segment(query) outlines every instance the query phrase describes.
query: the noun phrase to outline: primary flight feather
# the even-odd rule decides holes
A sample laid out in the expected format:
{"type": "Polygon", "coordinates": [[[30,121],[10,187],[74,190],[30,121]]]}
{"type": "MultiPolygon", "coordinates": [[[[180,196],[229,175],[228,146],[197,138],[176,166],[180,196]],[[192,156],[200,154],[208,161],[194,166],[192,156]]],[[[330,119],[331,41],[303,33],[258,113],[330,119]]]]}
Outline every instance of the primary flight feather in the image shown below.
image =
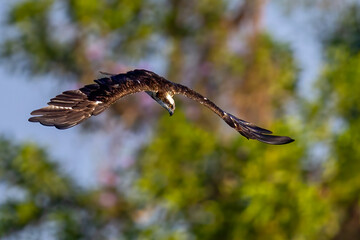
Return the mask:
{"type": "Polygon", "coordinates": [[[59,129],[66,129],[75,126],[93,115],[97,115],[102,112],[119,99],[127,95],[144,91],[168,111],[171,116],[174,113],[175,107],[173,96],[177,94],[181,94],[209,108],[225,121],[228,125],[238,131],[240,134],[249,139],[255,139],[265,143],[279,145],[295,141],[289,137],[271,135],[272,132],[240,119],[231,114],[224,111],[208,99],[191,89],[183,85],[171,82],[151,71],[137,69],[129,72],[116,75],[108,74],[110,76],[96,80],[94,84],[86,85],[82,88],[75,90],[66,91],[50,100],[48,106],[31,112],[34,116],[28,119],[31,122],[38,122],[46,126],[54,126],[59,129]]]}

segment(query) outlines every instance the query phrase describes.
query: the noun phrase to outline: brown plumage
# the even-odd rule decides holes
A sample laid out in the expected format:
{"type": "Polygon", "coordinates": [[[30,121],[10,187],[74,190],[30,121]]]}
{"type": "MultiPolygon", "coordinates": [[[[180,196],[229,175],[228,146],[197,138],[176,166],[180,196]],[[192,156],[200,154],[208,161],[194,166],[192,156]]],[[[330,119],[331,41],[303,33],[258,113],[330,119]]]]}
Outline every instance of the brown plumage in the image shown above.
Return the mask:
{"type": "Polygon", "coordinates": [[[126,73],[115,75],[95,80],[95,84],[86,85],[78,90],[74,90],[66,91],[50,100],[47,107],[36,110],[31,113],[34,117],[29,118],[29,122],[38,122],[46,126],[54,126],[59,129],[66,129],[75,126],[93,115],[97,115],[110,106],[110,105],[124,96],[139,92],[144,91],[148,94],[162,106],[172,115],[175,109],[175,103],[171,96],[181,94],[209,108],[225,121],[228,125],[238,131],[240,134],[249,139],[255,139],[268,144],[286,144],[295,141],[289,137],[272,135],[271,131],[261,128],[253,124],[237,118],[221,109],[211,101],[193,90],[183,85],[171,82],[160,76],[150,71],[144,70],[134,70],[126,73]]]}

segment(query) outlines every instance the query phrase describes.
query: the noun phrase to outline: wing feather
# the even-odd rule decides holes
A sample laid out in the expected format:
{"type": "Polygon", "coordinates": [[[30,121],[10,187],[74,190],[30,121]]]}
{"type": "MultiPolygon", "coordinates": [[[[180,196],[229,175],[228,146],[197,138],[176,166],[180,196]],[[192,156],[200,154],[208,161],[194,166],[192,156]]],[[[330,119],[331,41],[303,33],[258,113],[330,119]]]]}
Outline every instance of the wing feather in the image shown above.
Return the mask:
{"type": "Polygon", "coordinates": [[[38,122],[46,126],[54,126],[59,129],[64,129],[72,127],[80,123],[93,115],[98,115],[106,109],[113,103],[124,96],[142,91],[159,92],[157,91],[168,92],[175,94],[181,94],[202,104],[210,109],[223,119],[229,126],[237,130],[240,134],[249,139],[255,139],[262,142],[270,144],[286,144],[295,141],[289,137],[272,135],[271,131],[257,126],[249,122],[240,119],[224,111],[211,101],[195,91],[185,86],[171,82],[152,72],[145,70],[135,70],[123,74],[113,75],[93,81],[96,83],[87,85],[77,90],[72,90],[66,91],[52,99],[48,102],[48,106],[36,110],[31,113],[34,117],[29,118],[29,122],[38,122]]]}
{"type": "Polygon", "coordinates": [[[30,112],[34,116],[28,119],[31,122],[38,122],[43,125],[48,126],[54,126],[59,129],[64,129],[72,127],[80,123],[93,115],[98,115],[106,109],[113,103],[124,96],[141,91],[157,91],[159,86],[158,81],[170,82],[153,73],[145,70],[135,70],[129,72],[95,80],[95,84],[89,84],[77,90],[69,90],[62,93],[51,99],[46,107],[30,112]]]}
{"type": "Polygon", "coordinates": [[[238,131],[240,134],[248,139],[255,139],[262,142],[270,144],[277,145],[285,144],[295,141],[289,137],[283,136],[278,136],[272,135],[271,136],[272,132],[266,129],[257,126],[249,122],[240,119],[224,111],[211,101],[195,91],[187,87],[180,84],[176,84],[175,94],[180,94],[184,95],[189,98],[196,101],[210,109],[223,119],[228,125],[238,131]]]}

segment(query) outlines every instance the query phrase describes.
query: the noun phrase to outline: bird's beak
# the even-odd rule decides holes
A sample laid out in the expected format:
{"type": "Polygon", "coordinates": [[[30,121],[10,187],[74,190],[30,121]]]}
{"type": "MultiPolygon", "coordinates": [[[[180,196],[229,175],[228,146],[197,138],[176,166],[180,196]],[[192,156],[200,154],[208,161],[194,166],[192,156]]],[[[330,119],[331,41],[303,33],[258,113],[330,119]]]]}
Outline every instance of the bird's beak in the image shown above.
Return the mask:
{"type": "Polygon", "coordinates": [[[170,110],[168,111],[170,116],[172,116],[174,113],[174,111],[172,110],[170,110]]]}

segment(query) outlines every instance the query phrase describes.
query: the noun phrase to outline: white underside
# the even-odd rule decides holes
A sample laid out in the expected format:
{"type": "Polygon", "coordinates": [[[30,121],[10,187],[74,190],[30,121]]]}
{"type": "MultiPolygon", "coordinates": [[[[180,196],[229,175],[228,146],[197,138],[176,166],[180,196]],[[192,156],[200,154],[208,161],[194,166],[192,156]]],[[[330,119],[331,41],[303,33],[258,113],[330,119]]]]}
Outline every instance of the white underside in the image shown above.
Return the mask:
{"type": "Polygon", "coordinates": [[[175,103],[173,98],[172,97],[168,92],[166,96],[166,97],[173,106],[174,104],[175,103]]]}

